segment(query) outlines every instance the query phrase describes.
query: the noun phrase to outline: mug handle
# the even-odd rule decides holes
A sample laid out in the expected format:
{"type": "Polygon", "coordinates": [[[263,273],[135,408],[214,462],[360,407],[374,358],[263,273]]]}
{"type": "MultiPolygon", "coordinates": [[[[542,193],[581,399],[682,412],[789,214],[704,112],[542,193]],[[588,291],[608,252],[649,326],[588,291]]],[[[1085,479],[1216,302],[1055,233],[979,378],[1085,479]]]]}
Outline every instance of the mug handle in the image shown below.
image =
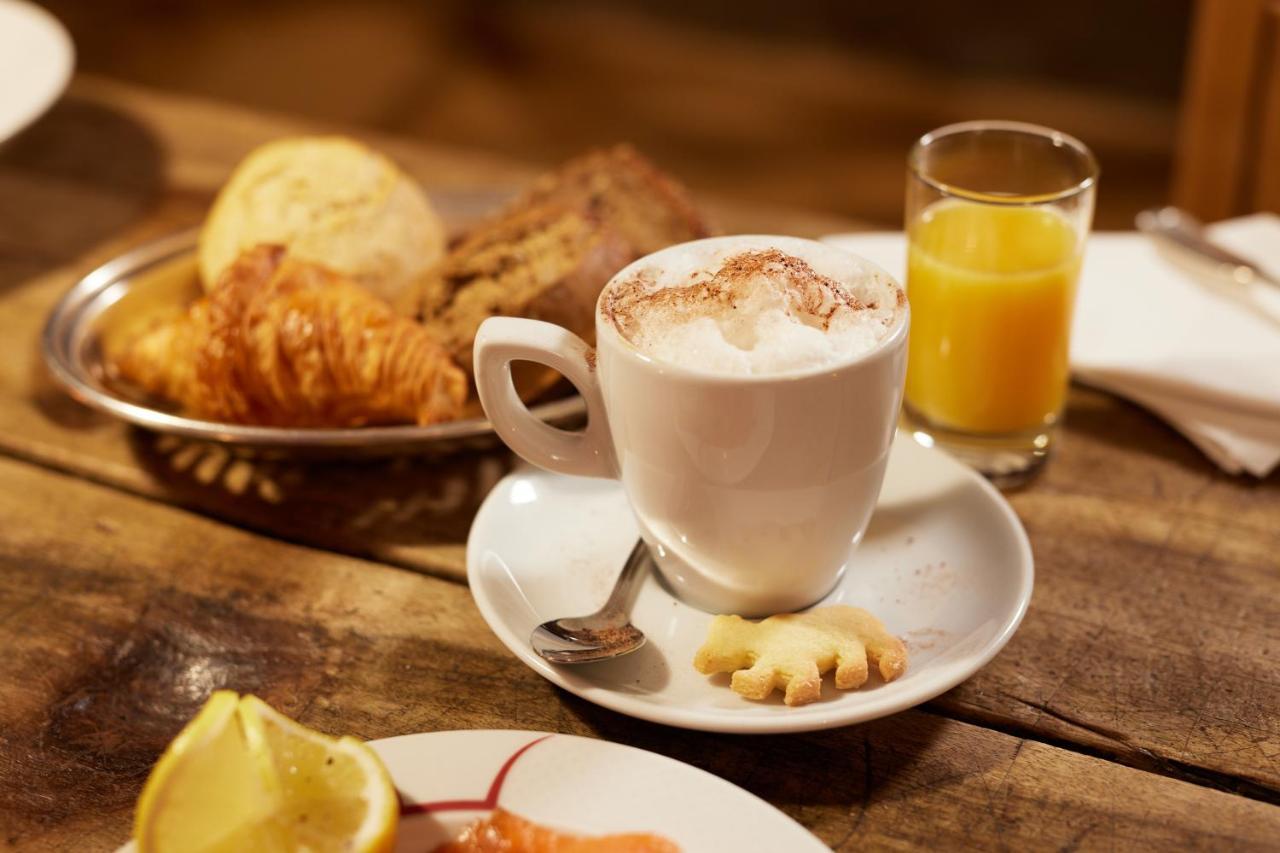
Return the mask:
{"type": "Polygon", "coordinates": [[[509,448],[530,463],[550,471],[579,476],[614,478],[618,475],[614,451],[594,363],[594,352],[580,337],[559,326],[542,321],[507,317],[490,317],[481,324],[474,342],[474,375],[482,406],[499,437],[509,448]],[[531,361],[557,370],[573,384],[587,404],[588,420],[584,430],[573,432],[552,427],[534,416],[519,397],[513,383],[511,363],[518,360],[531,361]]]}

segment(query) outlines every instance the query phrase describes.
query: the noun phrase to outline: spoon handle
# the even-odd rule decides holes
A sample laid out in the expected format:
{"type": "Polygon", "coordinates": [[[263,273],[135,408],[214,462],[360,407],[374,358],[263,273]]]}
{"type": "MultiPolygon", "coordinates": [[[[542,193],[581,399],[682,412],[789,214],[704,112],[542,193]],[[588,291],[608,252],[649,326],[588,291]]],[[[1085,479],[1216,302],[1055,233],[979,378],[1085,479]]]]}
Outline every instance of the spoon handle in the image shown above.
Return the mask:
{"type": "Polygon", "coordinates": [[[625,612],[628,608],[634,587],[643,577],[645,568],[650,558],[650,553],[642,538],[638,538],[621,571],[613,589],[602,611],[612,611],[625,612]]]}

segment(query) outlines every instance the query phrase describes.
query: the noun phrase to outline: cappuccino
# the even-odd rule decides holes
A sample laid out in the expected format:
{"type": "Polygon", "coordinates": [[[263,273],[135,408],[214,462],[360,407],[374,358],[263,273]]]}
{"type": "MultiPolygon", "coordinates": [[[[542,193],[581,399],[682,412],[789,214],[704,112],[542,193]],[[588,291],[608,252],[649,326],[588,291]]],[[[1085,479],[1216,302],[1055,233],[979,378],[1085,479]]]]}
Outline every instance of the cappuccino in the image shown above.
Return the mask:
{"type": "Polygon", "coordinates": [[[851,563],[876,503],[895,430],[906,364],[909,312],[902,289],[876,266],[823,244],[793,238],[730,236],[673,246],[636,261],[605,285],[597,305],[594,348],[562,328],[528,319],[497,317],[486,320],[476,338],[475,373],[481,400],[499,436],[528,461],[565,474],[619,478],[661,575],[681,599],[711,612],[766,616],[805,608],[826,595],[851,563]],[[562,372],[580,391],[588,407],[587,427],[576,433],[550,428],[528,412],[512,385],[511,364],[535,360],[562,372]]]}
{"type": "Polygon", "coordinates": [[[650,357],[698,371],[736,375],[774,375],[838,365],[876,348],[902,320],[906,303],[902,288],[879,268],[855,256],[813,241],[779,237],[742,237],[700,242],[674,247],[629,268],[609,285],[600,301],[600,314],[632,345],[650,357]]]}

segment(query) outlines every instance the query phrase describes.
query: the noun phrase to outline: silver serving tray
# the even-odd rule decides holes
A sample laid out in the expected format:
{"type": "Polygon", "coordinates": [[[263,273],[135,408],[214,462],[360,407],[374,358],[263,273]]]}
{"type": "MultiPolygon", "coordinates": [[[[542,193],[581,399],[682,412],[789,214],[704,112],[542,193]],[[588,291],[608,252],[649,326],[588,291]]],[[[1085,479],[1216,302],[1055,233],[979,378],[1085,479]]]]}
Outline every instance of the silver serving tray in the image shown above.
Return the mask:
{"type": "MultiPolygon", "coordinates": [[[[42,332],[42,354],[54,378],[79,401],[102,412],[151,431],[222,444],[247,455],[314,455],[335,457],[449,452],[469,447],[493,446],[498,440],[489,422],[480,417],[427,426],[405,425],[350,428],[284,428],[228,424],[185,417],[171,405],[114,381],[107,374],[105,356],[115,342],[127,337],[130,330],[157,317],[175,314],[185,309],[201,292],[194,271],[197,230],[193,229],[148,242],[100,266],[77,282],[53,309],[42,332]]],[[[586,409],[582,398],[576,395],[530,407],[538,418],[561,427],[583,423],[586,409]]]]}

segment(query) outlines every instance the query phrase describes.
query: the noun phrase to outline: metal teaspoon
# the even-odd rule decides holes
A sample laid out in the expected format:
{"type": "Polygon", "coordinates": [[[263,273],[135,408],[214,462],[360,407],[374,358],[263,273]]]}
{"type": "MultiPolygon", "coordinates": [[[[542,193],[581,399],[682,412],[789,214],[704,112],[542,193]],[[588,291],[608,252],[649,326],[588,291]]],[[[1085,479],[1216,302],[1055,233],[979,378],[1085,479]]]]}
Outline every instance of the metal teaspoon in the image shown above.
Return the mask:
{"type": "Polygon", "coordinates": [[[629,611],[635,586],[642,577],[650,556],[643,539],[638,539],[625,564],[606,603],[594,613],[578,617],[566,617],[545,622],[534,629],[529,641],[534,649],[545,660],[563,664],[586,663],[611,659],[638,650],[645,642],[645,635],[630,623],[629,611]]]}

